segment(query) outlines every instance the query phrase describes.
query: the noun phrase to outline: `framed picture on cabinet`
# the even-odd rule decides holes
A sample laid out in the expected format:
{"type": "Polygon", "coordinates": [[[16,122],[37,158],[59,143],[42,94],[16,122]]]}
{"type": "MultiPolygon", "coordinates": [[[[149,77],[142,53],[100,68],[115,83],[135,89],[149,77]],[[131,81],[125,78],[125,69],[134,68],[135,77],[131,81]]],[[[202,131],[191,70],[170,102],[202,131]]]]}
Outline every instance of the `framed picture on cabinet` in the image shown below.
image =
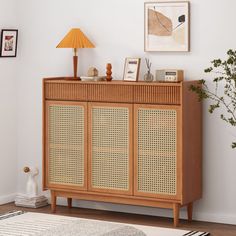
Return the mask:
{"type": "Polygon", "coordinates": [[[136,81],[138,80],[140,65],[141,59],[139,58],[126,58],[125,62],[124,71],[124,75],[123,77],[124,81],[136,81]]]}
{"type": "Polygon", "coordinates": [[[145,12],[145,27],[144,32],[145,36],[145,40],[144,50],[147,51],[171,51],[169,52],[178,51],[190,51],[190,3],[187,1],[177,1],[175,2],[150,2],[144,4],[145,12]]]}
{"type": "Polygon", "coordinates": [[[17,44],[18,30],[14,29],[3,29],[1,32],[1,40],[0,53],[0,57],[16,57],[17,53],[17,44]]]}

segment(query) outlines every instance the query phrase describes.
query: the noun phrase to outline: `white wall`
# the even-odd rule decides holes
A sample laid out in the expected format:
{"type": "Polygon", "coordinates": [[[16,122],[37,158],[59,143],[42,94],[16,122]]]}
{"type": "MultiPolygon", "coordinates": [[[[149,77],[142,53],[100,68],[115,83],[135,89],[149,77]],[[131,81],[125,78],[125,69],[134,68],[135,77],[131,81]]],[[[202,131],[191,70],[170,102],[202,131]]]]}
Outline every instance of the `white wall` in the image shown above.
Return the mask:
{"type": "MultiPolygon", "coordinates": [[[[65,49],[55,49],[57,44],[71,27],[80,27],[96,45],[96,49],[84,49],[79,52],[79,74],[85,74],[89,66],[96,66],[104,75],[106,62],[111,62],[113,66],[113,76],[117,79],[122,79],[124,60],[127,56],[143,57],[149,57],[153,64],[153,68],[181,68],[185,70],[186,80],[195,79],[200,79],[204,76],[203,69],[207,67],[213,58],[224,57],[226,50],[230,48],[234,48],[236,35],[235,18],[236,1],[228,0],[221,1],[209,0],[191,0],[191,53],[147,53],[143,52],[144,38],[144,0],[101,0],[97,1],[59,0],[21,0],[18,9],[20,16],[20,24],[19,28],[21,36],[19,62],[19,72],[17,78],[18,92],[17,96],[18,132],[17,140],[18,144],[18,191],[24,191],[25,177],[21,171],[24,165],[37,165],[41,168],[42,145],[41,140],[42,121],[41,84],[43,77],[72,75],[72,51],[65,49]]],[[[215,115],[211,116],[207,112],[207,105],[205,102],[204,113],[204,159],[203,166],[204,188],[203,198],[195,204],[194,218],[209,221],[214,221],[230,223],[236,223],[236,176],[235,172],[236,160],[235,151],[231,150],[230,143],[235,132],[232,127],[226,127],[215,115]]],[[[80,202],[79,206],[101,208],[150,214],[159,214],[168,215],[172,212],[142,207],[129,207],[98,203],[89,204],[85,202],[80,202]]],[[[143,59],[141,75],[144,73],[144,61],[143,59]]]]}
{"type": "MultiPolygon", "coordinates": [[[[17,132],[16,127],[16,115],[17,117],[16,108],[16,89],[17,75],[16,71],[17,67],[17,58],[0,58],[0,117],[0,161],[0,204],[5,202],[12,201],[16,192],[16,180],[17,176],[16,172],[17,168],[16,141],[16,136],[17,132]]],[[[4,28],[17,28],[18,26],[17,21],[16,0],[0,0],[0,30],[4,28]]]]}

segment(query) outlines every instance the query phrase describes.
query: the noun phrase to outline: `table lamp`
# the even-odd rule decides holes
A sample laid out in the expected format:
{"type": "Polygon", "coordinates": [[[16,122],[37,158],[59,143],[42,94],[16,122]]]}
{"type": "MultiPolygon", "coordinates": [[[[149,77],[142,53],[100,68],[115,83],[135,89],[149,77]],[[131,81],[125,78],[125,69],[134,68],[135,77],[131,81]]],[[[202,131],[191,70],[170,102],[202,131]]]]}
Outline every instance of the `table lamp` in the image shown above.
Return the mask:
{"type": "Polygon", "coordinates": [[[74,50],[73,62],[74,74],[74,79],[80,79],[78,78],[77,77],[77,73],[78,55],[77,57],[78,48],[92,48],[96,47],[94,45],[85,35],[79,28],[72,28],[68,33],[57,46],[57,48],[73,48],[74,50]]]}

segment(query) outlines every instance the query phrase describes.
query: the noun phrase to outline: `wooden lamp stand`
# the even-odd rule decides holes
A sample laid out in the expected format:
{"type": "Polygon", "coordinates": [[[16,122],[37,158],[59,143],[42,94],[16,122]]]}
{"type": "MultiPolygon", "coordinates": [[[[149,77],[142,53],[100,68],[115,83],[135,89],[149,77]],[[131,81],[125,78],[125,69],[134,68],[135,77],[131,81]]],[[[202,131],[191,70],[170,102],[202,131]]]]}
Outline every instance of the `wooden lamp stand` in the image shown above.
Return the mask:
{"type": "Polygon", "coordinates": [[[74,75],[74,79],[78,80],[82,80],[78,77],[77,76],[77,72],[78,58],[77,52],[78,52],[77,48],[74,48],[73,64],[74,75]]]}

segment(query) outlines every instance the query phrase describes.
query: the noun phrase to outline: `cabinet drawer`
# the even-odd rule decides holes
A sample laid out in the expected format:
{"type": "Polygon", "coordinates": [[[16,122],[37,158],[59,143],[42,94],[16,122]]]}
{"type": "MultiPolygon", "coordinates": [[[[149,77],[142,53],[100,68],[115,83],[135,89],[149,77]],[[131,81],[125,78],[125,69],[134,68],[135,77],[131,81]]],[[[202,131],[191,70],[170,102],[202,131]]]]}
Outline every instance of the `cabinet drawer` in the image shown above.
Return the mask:
{"type": "Polygon", "coordinates": [[[180,92],[180,86],[171,86],[165,85],[161,84],[163,85],[152,85],[134,86],[134,103],[151,104],[169,104],[178,105],[181,103],[180,92]]]}
{"type": "Polygon", "coordinates": [[[47,83],[47,81],[44,85],[44,96],[46,100],[58,100],[81,101],[86,101],[87,99],[87,84],[79,83],[57,83],[55,82],[51,83],[47,83]]]}
{"type": "Polygon", "coordinates": [[[88,90],[90,91],[88,94],[88,101],[99,102],[118,102],[119,100],[119,103],[132,103],[133,101],[133,87],[128,85],[104,84],[100,83],[102,84],[88,84],[88,90]]]}
{"type": "Polygon", "coordinates": [[[56,80],[54,81],[46,80],[44,84],[44,98],[47,100],[89,101],[92,102],[106,102],[123,103],[156,104],[181,105],[181,87],[179,83],[167,84],[169,83],[150,83],[138,82],[122,83],[122,81],[104,82],[90,82],[72,81],[64,79],[65,80],[56,80]]]}

